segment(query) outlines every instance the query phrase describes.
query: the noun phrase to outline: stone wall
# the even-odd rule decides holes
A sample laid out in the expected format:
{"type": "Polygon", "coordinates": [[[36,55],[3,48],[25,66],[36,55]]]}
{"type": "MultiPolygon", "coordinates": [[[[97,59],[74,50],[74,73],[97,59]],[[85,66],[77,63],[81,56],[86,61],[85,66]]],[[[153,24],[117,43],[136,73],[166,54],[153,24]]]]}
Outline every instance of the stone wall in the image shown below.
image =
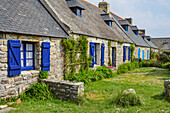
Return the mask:
{"type": "Polygon", "coordinates": [[[164,83],[164,94],[166,98],[167,96],[170,100],[170,80],[165,80],[164,83]]]}
{"type": "MultiPolygon", "coordinates": [[[[123,48],[124,44],[125,46],[129,46],[131,45],[127,43],[121,44],[120,44],[117,42],[113,42],[112,41],[110,50],[111,54],[110,57],[112,60],[112,47],[115,47],[116,51],[115,50],[116,54],[115,52],[116,59],[115,57],[116,65],[115,65],[117,69],[118,67],[118,66],[124,63],[126,63],[131,61],[128,61],[128,56],[127,59],[125,62],[123,62],[123,48]]],[[[105,59],[105,65],[108,66],[109,66],[109,62],[108,51],[108,44],[109,40],[105,39],[104,39],[93,37],[88,36],[89,46],[90,44],[90,42],[94,42],[95,43],[100,44],[100,51],[99,55],[101,55],[101,44],[104,43],[105,45],[105,56],[104,61],[105,59]]],[[[73,39],[78,39],[79,35],[75,34],[72,34],[69,36],[75,38],[73,39]]],[[[100,60],[99,64],[95,65],[94,68],[98,68],[96,67],[101,66],[101,58],[100,56],[100,60]]],[[[90,55],[90,48],[88,48],[88,55],[90,55]]],[[[128,50],[127,53],[128,55],[128,50]]]]}
{"type": "Polygon", "coordinates": [[[0,33],[0,77],[0,99],[1,97],[3,98],[13,96],[15,96],[22,92],[33,83],[36,82],[39,76],[39,72],[41,69],[40,64],[41,66],[41,46],[42,42],[50,42],[51,47],[50,52],[50,61],[51,65],[49,73],[50,74],[49,78],[58,80],[62,80],[63,79],[64,71],[64,55],[62,46],[60,45],[60,41],[63,40],[59,38],[43,37],[37,36],[33,36],[14,34],[10,34],[0,33]],[[27,71],[22,71],[21,74],[13,77],[8,77],[8,54],[7,41],[10,40],[21,40],[21,44],[23,41],[32,42],[35,44],[35,70],[27,71]]]}
{"type": "Polygon", "coordinates": [[[82,96],[84,93],[84,83],[82,82],[76,82],[64,81],[45,79],[47,80],[41,80],[39,81],[46,83],[44,84],[48,85],[54,95],[55,94],[59,99],[64,100],[78,100],[79,96],[82,96]]]}
{"type": "Polygon", "coordinates": [[[147,60],[147,50],[149,50],[149,57],[150,59],[150,55],[151,49],[148,47],[143,47],[135,46],[135,51],[134,52],[135,58],[138,58],[138,49],[140,48],[141,49],[140,52],[140,58],[142,58],[142,52],[144,49],[145,54],[144,52],[144,59],[147,60]]]}

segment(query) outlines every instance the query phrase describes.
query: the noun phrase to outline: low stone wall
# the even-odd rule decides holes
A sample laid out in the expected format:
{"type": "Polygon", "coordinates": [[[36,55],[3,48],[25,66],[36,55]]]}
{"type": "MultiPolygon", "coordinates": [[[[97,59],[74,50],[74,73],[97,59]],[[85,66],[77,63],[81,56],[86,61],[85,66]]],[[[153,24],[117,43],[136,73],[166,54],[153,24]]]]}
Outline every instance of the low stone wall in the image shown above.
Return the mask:
{"type": "Polygon", "coordinates": [[[164,83],[164,93],[165,97],[169,97],[170,99],[170,80],[165,80],[164,83]]]}
{"type": "Polygon", "coordinates": [[[21,75],[16,76],[12,77],[7,77],[5,76],[1,78],[0,76],[0,98],[4,98],[16,96],[19,94],[23,93],[25,90],[26,89],[32,85],[30,84],[36,83],[38,81],[39,75],[39,71],[31,70],[33,71],[23,71],[22,70],[21,75]]]}
{"type": "Polygon", "coordinates": [[[84,93],[84,83],[82,82],[77,82],[63,81],[59,80],[47,79],[41,79],[40,82],[44,82],[47,86],[48,85],[52,92],[53,93],[60,99],[63,100],[76,100],[74,101],[78,100],[78,97],[83,95],[84,93]]]}

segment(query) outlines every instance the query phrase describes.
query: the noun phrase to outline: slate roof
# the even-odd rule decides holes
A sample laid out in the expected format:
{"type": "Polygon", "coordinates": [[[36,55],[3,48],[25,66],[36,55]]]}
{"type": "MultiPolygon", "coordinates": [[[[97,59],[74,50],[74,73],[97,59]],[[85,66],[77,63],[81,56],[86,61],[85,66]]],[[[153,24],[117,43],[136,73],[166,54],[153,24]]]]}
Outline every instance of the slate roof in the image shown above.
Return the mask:
{"type": "Polygon", "coordinates": [[[48,12],[38,0],[1,0],[0,3],[0,32],[18,33],[23,34],[37,35],[44,36],[59,37],[64,38],[68,38],[68,35],[62,28],[48,12]]]}
{"type": "Polygon", "coordinates": [[[158,47],[153,44],[151,40],[150,41],[145,38],[144,37],[145,42],[153,48],[156,49],[158,49],[158,47]]]}
{"type": "Polygon", "coordinates": [[[83,0],[76,0],[86,9],[82,11],[82,18],[79,17],[74,14],[70,9],[67,4],[66,0],[40,0],[43,5],[50,10],[51,10],[50,12],[55,14],[62,22],[68,26],[72,32],[73,33],[80,34],[84,35],[97,37],[112,40],[117,40],[126,41],[124,42],[132,43],[132,42],[128,37],[117,25],[118,24],[113,23],[112,28],[107,25],[104,21],[101,15],[102,13],[103,15],[104,11],[97,7],[83,0]]]}
{"type": "Polygon", "coordinates": [[[138,30],[137,26],[130,26],[133,32],[133,30],[138,30]]]}
{"type": "Polygon", "coordinates": [[[84,9],[84,7],[78,2],[76,1],[78,0],[66,0],[68,5],[68,7],[73,8],[74,7],[78,7],[82,9],[84,9]]]}
{"type": "Polygon", "coordinates": [[[110,14],[101,14],[101,16],[102,16],[104,21],[113,21],[113,19],[108,15],[110,14]]]}
{"type": "MultiPolygon", "coordinates": [[[[139,35],[137,36],[132,30],[132,28],[135,30],[137,27],[133,26],[135,27],[129,27],[131,26],[128,27],[128,32],[126,32],[129,37],[135,44],[135,45],[145,47],[152,47],[145,42],[147,41],[143,41],[145,40],[139,35]]],[[[111,15],[118,21],[116,22],[120,22],[118,23],[122,25],[128,25],[126,24],[124,23],[129,23],[127,24],[130,25],[130,23],[124,19],[111,12],[111,15]]]]}
{"type": "Polygon", "coordinates": [[[151,38],[151,41],[158,47],[160,48],[158,49],[165,50],[170,50],[170,37],[166,37],[168,38],[151,38]],[[165,45],[165,43],[166,43],[166,44],[165,45]]]}

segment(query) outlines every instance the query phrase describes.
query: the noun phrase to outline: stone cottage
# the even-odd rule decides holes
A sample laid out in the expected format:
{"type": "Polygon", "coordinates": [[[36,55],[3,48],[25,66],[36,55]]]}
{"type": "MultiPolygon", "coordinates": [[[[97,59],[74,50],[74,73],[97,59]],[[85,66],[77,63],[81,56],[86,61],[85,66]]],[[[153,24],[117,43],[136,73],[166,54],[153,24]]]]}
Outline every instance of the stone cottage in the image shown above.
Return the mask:
{"type": "MultiPolygon", "coordinates": [[[[121,27],[117,25],[113,19],[111,17],[109,13],[109,8],[107,12],[100,8],[84,0],[40,0],[40,1],[49,12],[60,21],[69,27],[70,31],[69,32],[69,36],[77,40],[79,36],[83,35],[88,37],[89,45],[89,50],[88,54],[93,57],[92,63],[93,63],[91,67],[95,67],[93,68],[103,65],[109,66],[108,49],[108,41],[112,41],[110,50],[111,52],[110,56],[111,58],[111,62],[112,66],[117,67],[124,62],[130,62],[130,53],[129,48],[131,43],[133,43],[126,34],[121,27]],[[118,43],[122,41],[125,43],[118,43]]],[[[102,3],[101,6],[102,8],[102,3]]]]}
{"type": "Polygon", "coordinates": [[[157,51],[158,49],[159,48],[155,46],[151,41],[145,34],[145,30],[142,30],[138,29],[138,27],[134,25],[133,26],[133,22],[132,18],[126,18],[124,19],[117,15],[111,12],[110,12],[111,14],[124,29],[129,37],[133,42],[135,45],[135,50],[134,54],[136,59],[142,58],[140,59],[144,60],[148,60],[150,59],[151,51],[157,51]]]}
{"type": "Polygon", "coordinates": [[[64,55],[62,47],[59,42],[64,38],[68,38],[68,34],[66,30],[66,26],[63,24],[59,24],[55,18],[50,14],[38,0],[1,0],[0,5],[0,97],[3,98],[11,96],[17,95],[22,92],[34,82],[36,82],[39,75],[39,71],[41,70],[45,71],[49,71],[50,75],[50,78],[59,79],[63,78],[64,55]],[[62,28],[65,27],[65,29],[62,28]]]}
{"type": "Polygon", "coordinates": [[[159,47],[160,51],[165,51],[170,52],[170,37],[162,37],[160,38],[151,38],[151,40],[155,45],[159,47]]]}

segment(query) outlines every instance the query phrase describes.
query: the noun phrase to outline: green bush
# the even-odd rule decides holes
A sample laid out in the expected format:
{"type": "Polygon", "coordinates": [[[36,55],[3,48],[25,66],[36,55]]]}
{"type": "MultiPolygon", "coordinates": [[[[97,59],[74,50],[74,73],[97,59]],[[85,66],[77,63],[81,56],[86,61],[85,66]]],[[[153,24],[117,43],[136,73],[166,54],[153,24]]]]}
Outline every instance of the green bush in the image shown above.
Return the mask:
{"type": "Polygon", "coordinates": [[[74,75],[73,74],[69,74],[66,76],[66,80],[80,82],[84,82],[85,84],[89,84],[90,82],[97,81],[101,80],[105,78],[110,78],[115,76],[115,73],[112,72],[112,70],[104,66],[103,67],[99,67],[95,70],[91,70],[83,71],[74,75]]]}
{"type": "Polygon", "coordinates": [[[24,94],[19,95],[19,96],[22,100],[26,100],[30,98],[38,99],[42,100],[46,100],[54,98],[53,97],[53,95],[51,91],[48,86],[43,83],[37,83],[33,84],[30,88],[28,88],[24,94]]]}
{"type": "Polygon", "coordinates": [[[40,71],[39,76],[40,74],[40,79],[48,79],[49,73],[46,71],[40,71]]]}
{"type": "Polygon", "coordinates": [[[139,67],[139,63],[137,62],[133,62],[131,63],[127,63],[123,64],[118,67],[117,74],[126,73],[129,71],[135,70],[134,69],[139,67]]]}
{"type": "Polygon", "coordinates": [[[159,55],[158,54],[157,58],[159,62],[165,63],[170,62],[170,57],[166,54],[163,53],[159,55]]]}
{"type": "Polygon", "coordinates": [[[130,93],[127,94],[119,93],[117,97],[116,96],[116,100],[115,100],[117,105],[124,107],[133,106],[142,105],[142,101],[141,100],[136,94],[130,93]]]}
{"type": "Polygon", "coordinates": [[[168,63],[162,64],[162,66],[163,68],[168,69],[170,70],[170,62],[166,62],[168,63]]]}

